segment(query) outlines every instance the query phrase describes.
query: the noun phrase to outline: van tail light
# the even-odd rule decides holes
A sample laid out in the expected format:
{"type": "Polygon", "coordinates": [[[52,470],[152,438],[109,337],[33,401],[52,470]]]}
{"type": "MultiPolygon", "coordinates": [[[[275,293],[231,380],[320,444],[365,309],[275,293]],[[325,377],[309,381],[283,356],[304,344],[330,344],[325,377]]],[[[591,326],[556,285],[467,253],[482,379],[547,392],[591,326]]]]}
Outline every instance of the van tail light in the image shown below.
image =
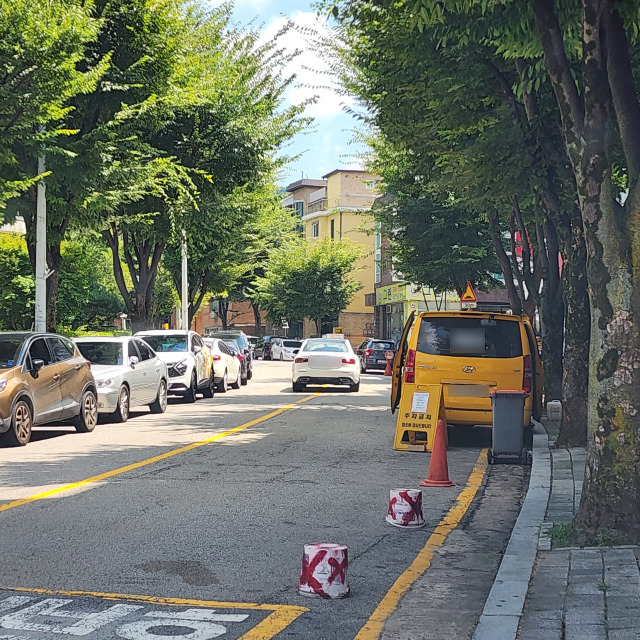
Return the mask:
{"type": "Polygon", "coordinates": [[[370,357],[371,355],[372,350],[370,349],[366,349],[364,352],[364,356],[366,357],[370,357]]]}
{"type": "Polygon", "coordinates": [[[301,363],[308,362],[308,358],[304,357],[298,357],[296,358],[295,359],[295,363],[301,363]]]}
{"type": "Polygon", "coordinates": [[[412,349],[408,349],[407,355],[404,368],[405,372],[405,383],[415,383],[415,365],[416,351],[412,349]]]}
{"type": "Polygon", "coordinates": [[[533,386],[532,360],[530,355],[524,355],[523,374],[523,379],[522,386],[523,390],[527,393],[531,393],[533,386]]]}
{"type": "Polygon", "coordinates": [[[348,364],[353,365],[351,364],[356,364],[356,362],[355,358],[342,358],[342,363],[344,364],[348,364]]]}
{"type": "Polygon", "coordinates": [[[212,355],[212,360],[217,361],[221,360],[221,356],[219,355],[212,355]]]}

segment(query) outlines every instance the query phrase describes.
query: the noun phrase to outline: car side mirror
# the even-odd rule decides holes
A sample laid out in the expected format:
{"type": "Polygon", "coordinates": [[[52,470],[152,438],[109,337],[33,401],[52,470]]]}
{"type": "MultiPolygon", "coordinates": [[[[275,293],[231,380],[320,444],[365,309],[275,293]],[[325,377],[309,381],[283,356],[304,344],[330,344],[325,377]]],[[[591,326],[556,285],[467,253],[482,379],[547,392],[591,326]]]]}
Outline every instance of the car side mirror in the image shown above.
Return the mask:
{"type": "Polygon", "coordinates": [[[36,374],[45,366],[45,364],[44,360],[40,359],[33,359],[32,362],[32,371],[35,375],[36,374]]]}
{"type": "Polygon", "coordinates": [[[136,356],[130,356],[129,361],[130,366],[133,368],[139,363],[139,358],[136,356]]]}
{"type": "Polygon", "coordinates": [[[202,351],[202,347],[199,345],[194,345],[193,348],[193,353],[196,354],[200,353],[202,351]]]}

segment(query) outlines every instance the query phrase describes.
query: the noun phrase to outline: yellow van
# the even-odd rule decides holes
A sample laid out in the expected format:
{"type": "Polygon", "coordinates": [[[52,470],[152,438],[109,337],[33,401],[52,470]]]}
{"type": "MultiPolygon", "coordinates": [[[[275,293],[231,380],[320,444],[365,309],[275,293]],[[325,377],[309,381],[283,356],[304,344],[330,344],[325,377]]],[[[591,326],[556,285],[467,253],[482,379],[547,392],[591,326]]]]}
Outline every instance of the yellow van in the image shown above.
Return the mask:
{"type": "Polygon", "coordinates": [[[423,385],[442,384],[447,423],[451,425],[492,425],[491,392],[495,390],[523,390],[529,394],[525,403],[524,426],[528,426],[532,417],[539,419],[542,408],[543,372],[535,334],[528,316],[472,311],[421,312],[417,317],[412,314],[405,325],[400,346],[393,361],[391,407],[393,412],[399,405],[404,386],[411,387],[411,391],[420,391],[423,385]]]}

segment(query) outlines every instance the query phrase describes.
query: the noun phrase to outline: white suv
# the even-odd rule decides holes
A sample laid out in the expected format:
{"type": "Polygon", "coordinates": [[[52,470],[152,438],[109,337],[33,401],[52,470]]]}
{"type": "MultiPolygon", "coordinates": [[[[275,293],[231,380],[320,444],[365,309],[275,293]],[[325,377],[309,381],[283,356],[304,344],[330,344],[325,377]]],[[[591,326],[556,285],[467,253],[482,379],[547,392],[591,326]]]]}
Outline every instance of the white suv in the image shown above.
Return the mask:
{"type": "Polygon", "coordinates": [[[202,393],[205,398],[212,398],[214,394],[214,386],[213,369],[211,365],[211,356],[200,335],[193,331],[171,330],[155,330],[139,332],[135,334],[149,344],[159,357],[167,364],[169,380],[168,394],[182,396],[186,402],[195,402],[197,393],[202,393]]]}

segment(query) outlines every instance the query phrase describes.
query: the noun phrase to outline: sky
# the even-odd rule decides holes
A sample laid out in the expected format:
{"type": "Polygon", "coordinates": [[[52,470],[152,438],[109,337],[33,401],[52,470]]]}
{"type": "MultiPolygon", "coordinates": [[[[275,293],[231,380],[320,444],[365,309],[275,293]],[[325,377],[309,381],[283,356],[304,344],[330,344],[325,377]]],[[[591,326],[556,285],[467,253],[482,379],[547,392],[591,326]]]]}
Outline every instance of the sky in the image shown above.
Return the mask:
{"type": "MultiPolygon", "coordinates": [[[[315,118],[311,128],[295,137],[283,152],[290,156],[301,155],[283,171],[278,181],[283,186],[301,178],[319,178],[337,168],[355,169],[362,168],[362,163],[356,156],[364,151],[364,145],[353,141],[355,131],[358,127],[358,121],[344,110],[345,106],[354,107],[353,101],[328,87],[327,77],[317,73],[328,68],[327,62],[319,58],[316,52],[312,51],[304,34],[297,30],[291,30],[282,39],[282,43],[289,51],[300,50],[301,54],[287,68],[288,75],[295,73],[296,81],[287,91],[286,98],[287,104],[298,104],[311,97],[316,97],[316,102],[308,106],[305,115],[315,118]]],[[[309,0],[235,0],[233,16],[237,24],[244,25],[251,22],[262,30],[266,39],[276,34],[289,19],[302,28],[306,27],[328,32],[326,17],[318,18],[309,0]]],[[[209,0],[214,7],[222,4],[224,0],[209,0]]]]}

